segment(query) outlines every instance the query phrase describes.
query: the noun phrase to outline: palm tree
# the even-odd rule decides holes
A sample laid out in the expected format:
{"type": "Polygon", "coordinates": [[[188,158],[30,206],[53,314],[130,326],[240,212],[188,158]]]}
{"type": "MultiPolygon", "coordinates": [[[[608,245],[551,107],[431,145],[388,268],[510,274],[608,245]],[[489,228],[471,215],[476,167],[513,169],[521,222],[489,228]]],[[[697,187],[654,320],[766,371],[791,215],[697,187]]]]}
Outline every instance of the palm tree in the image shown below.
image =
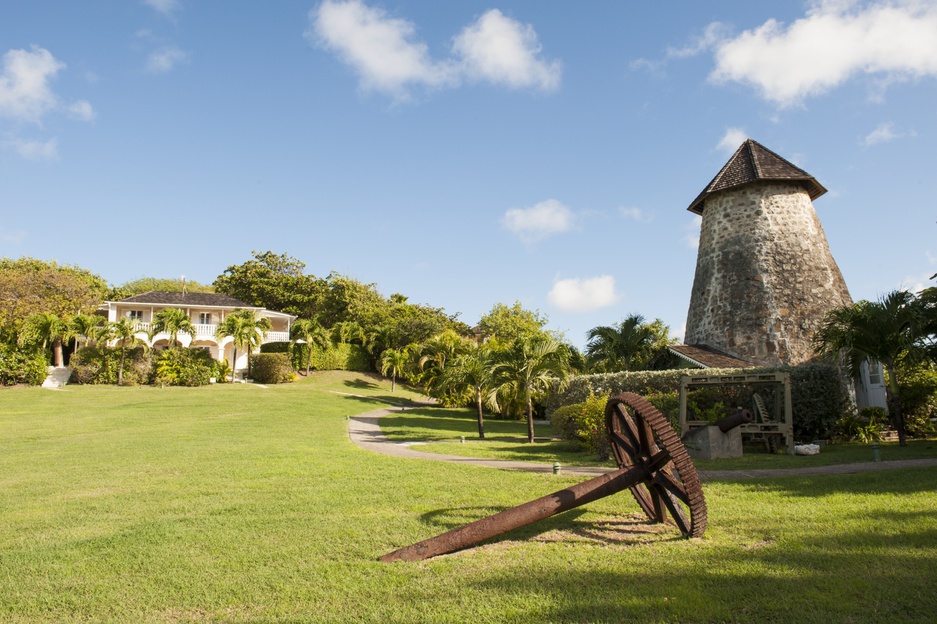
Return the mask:
{"type": "Polygon", "coordinates": [[[863,301],[832,310],[828,313],[814,338],[815,351],[820,355],[842,358],[847,372],[855,379],[859,379],[861,363],[879,361],[887,372],[888,382],[886,389],[890,415],[898,432],[900,446],[906,446],[906,439],[899,387],[900,364],[904,362],[915,362],[926,356],[928,345],[925,304],[908,291],[894,291],[885,295],[877,302],[863,301]]]}
{"type": "Polygon", "coordinates": [[[339,321],[334,324],[332,328],[333,334],[336,340],[342,344],[354,341],[364,342],[364,331],[358,323],[353,321],[339,321]]]}
{"type": "Polygon", "coordinates": [[[194,339],[196,335],[196,328],[184,310],[176,308],[165,308],[155,313],[150,328],[149,336],[151,341],[158,333],[165,332],[169,334],[169,347],[172,348],[178,343],[177,338],[179,333],[183,333],[187,334],[194,339]]]}
{"type": "Polygon", "coordinates": [[[96,315],[87,315],[79,313],[69,321],[69,335],[77,339],[81,337],[85,338],[87,347],[95,343],[100,339],[102,332],[106,327],[105,321],[104,317],[96,315]]]}
{"type": "Polygon", "coordinates": [[[586,354],[593,369],[607,372],[628,371],[642,368],[650,358],[656,337],[653,324],[646,324],[642,315],[632,314],[617,325],[594,327],[587,332],[586,354]]]}
{"type": "Polygon", "coordinates": [[[306,368],[305,376],[309,375],[311,356],[313,346],[319,346],[325,349],[331,342],[331,338],[329,332],[316,321],[309,319],[298,319],[292,325],[290,329],[294,342],[302,341],[308,345],[307,349],[306,368]]]}
{"type": "Polygon", "coordinates": [[[43,352],[51,342],[55,367],[64,367],[63,342],[69,334],[69,325],[58,316],[49,312],[44,312],[29,316],[25,320],[20,332],[19,343],[24,344],[40,344],[43,352]]]}
{"type": "Polygon", "coordinates": [[[480,439],[484,439],[484,420],[483,403],[487,400],[491,401],[494,389],[494,371],[490,348],[481,345],[468,353],[457,356],[453,363],[445,369],[443,387],[447,390],[461,394],[466,391],[472,392],[477,411],[478,430],[480,439]]]}
{"type": "Polygon", "coordinates": [[[444,377],[447,366],[453,362],[459,355],[468,352],[471,342],[461,336],[453,330],[447,330],[429,339],[423,346],[418,364],[420,372],[420,379],[425,391],[428,395],[441,400],[445,405],[451,397],[444,384],[444,377]]]}
{"type": "Polygon", "coordinates": [[[121,318],[120,320],[108,323],[101,335],[101,339],[106,340],[110,339],[116,340],[120,347],[120,356],[118,372],[117,384],[122,386],[126,350],[142,344],[145,348],[146,343],[136,336],[137,327],[135,322],[127,318],[121,318]]]}
{"type": "Polygon", "coordinates": [[[381,369],[381,374],[386,377],[389,371],[392,379],[392,392],[395,391],[397,375],[404,370],[409,360],[409,357],[405,349],[387,349],[382,352],[380,359],[381,369]]]}
{"type": "Polygon", "coordinates": [[[235,309],[219,324],[216,330],[216,338],[220,341],[230,336],[233,344],[232,370],[231,381],[235,382],[235,370],[237,358],[237,351],[239,347],[246,349],[248,354],[248,377],[250,373],[250,354],[254,349],[259,348],[271,327],[270,320],[266,317],[258,316],[254,310],[235,309]]]}
{"type": "Polygon", "coordinates": [[[568,374],[566,347],[561,342],[551,338],[536,337],[529,339],[518,339],[506,350],[496,354],[493,369],[496,388],[515,391],[519,395],[523,395],[526,408],[528,431],[528,442],[533,444],[534,438],[533,407],[533,397],[535,393],[550,389],[553,385],[564,382],[568,374]]]}

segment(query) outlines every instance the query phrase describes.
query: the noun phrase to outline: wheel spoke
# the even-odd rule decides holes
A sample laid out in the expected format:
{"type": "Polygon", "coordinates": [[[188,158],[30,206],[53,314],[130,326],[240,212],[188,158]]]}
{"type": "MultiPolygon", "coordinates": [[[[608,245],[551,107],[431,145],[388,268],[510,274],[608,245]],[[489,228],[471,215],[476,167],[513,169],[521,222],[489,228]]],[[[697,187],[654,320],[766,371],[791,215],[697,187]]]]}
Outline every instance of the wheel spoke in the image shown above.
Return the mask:
{"type": "Polygon", "coordinates": [[[645,485],[640,484],[631,488],[631,491],[635,499],[650,521],[656,522],[660,522],[656,513],[654,504],[649,491],[645,485]]]}
{"type": "Polygon", "coordinates": [[[632,417],[626,414],[624,407],[619,406],[617,411],[622,433],[626,433],[632,442],[632,447],[636,449],[640,449],[640,439],[636,425],[632,417]]]}
{"type": "Polygon", "coordinates": [[[690,504],[689,497],[684,486],[669,469],[665,469],[658,472],[654,478],[654,482],[662,487],[686,505],[690,504]]]}
{"type": "Polygon", "coordinates": [[[633,463],[631,459],[637,455],[636,449],[629,440],[628,440],[617,431],[613,431],[611,434],[612,445],[616,452],[616,458],[619,459],[619,464],[624,459],[626,464],[630,465],[633,463]],[[625,455],[622,457],[618,457],[618,451],[623,451],[625,455]]]}
{"type": "Polygon", "coordinates": [[[657,491],[678,527],[684,535],[691,535],[691,525],[681,505],[664,489],[656,483],[651,489],[657,491]]]}

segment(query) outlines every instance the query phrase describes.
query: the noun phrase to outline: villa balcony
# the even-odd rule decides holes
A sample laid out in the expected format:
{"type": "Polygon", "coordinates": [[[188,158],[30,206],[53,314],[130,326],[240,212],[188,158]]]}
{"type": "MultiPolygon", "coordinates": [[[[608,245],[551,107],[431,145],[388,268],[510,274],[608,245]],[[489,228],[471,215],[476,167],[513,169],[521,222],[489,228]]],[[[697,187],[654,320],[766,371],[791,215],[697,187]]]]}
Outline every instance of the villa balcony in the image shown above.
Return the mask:
{"type": "MultiPolygon", "coordinates": [[[[215,334],[218,324],[194,324],[196,331],[195,340],[201,340],[208,339],[215,340],[215,334]]],[[[285,341],[289,341],[289,333],[284,331],[269,331],[263,341],[264,343],[285,341]]],[[[143,333],[148,334],[150,327],[150,323],[140,322],[136,322],[136,328],[138,333],[143,333]]],[[[165,332],[161,332],[154,337],[154,341],[162,339],[168,340],[169,334],[165,332]]]]}

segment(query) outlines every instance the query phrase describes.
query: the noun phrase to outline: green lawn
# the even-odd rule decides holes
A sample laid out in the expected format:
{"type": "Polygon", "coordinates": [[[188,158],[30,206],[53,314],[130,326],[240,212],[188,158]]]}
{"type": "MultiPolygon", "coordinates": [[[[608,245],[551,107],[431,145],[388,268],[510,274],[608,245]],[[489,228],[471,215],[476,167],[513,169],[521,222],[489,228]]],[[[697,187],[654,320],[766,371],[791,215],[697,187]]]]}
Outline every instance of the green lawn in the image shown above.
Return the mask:
{"type": "Polygon", "coordinates": [[[346,417],[410,396],[372,377],[328,373],[269,389],[243,384],[198,388],[68,387],[64,390],[0,389],[0,622],[740,622],[925,622],[937,612],[937,468],[818,478],[789,478],[705,484],[711,526],[704,539],[684,541],[671,529],[646,525],[628,494],[617,495],[511,534],[481,548],[421,563],[381,564],[376,559],[386,552],[574,483],[574,479],[383,456],[360,450],[348,441],[346,417]]]}

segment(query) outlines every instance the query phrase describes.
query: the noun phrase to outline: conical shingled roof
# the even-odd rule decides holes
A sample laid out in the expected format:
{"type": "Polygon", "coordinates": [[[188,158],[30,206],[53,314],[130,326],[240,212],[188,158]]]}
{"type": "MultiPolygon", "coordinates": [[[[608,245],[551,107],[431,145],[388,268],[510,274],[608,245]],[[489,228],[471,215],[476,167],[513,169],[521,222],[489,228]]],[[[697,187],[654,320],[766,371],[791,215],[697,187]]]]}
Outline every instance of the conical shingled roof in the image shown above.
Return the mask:
{"type": "Polygon", "coordinates": [[[746,139],[726,164],[707,186],[688,207],[689,211],[702,215],[704,201],[710,194],[758,181],[770,181],[779,180],[800,182],[813,200],[826,193],[826,189],[816,181],[814,177],[752,139],[746,139]]]}

